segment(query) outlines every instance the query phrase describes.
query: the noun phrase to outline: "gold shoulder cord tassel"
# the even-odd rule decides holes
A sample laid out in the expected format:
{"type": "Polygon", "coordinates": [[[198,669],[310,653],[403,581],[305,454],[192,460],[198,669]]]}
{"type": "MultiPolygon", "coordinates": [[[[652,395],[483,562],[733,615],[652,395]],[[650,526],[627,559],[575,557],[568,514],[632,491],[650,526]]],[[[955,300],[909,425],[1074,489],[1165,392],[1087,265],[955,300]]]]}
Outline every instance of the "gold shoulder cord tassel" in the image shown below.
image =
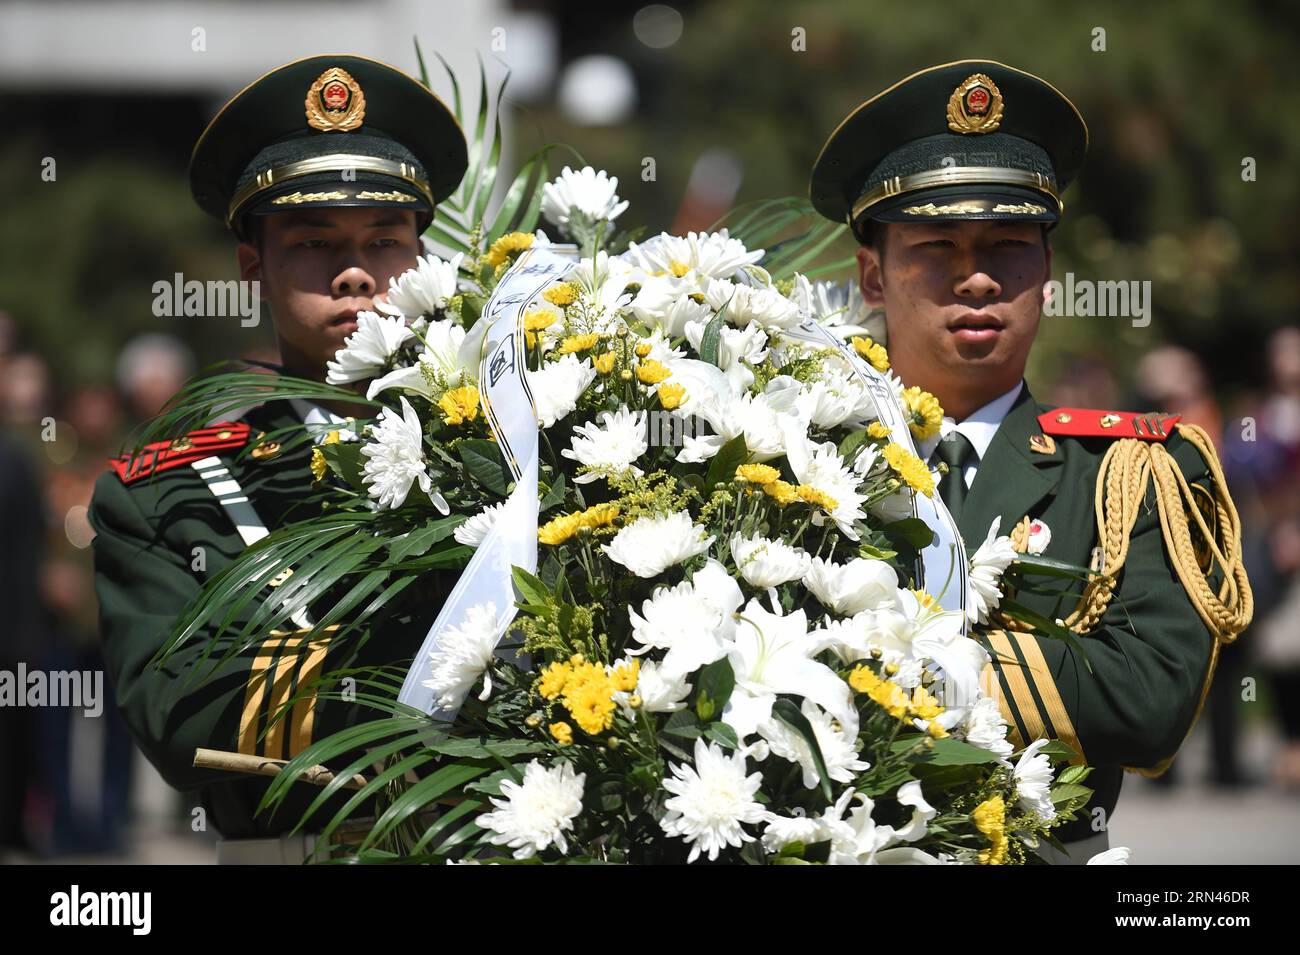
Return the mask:
{"type": "MultiPolygon", "coordinates": [[[[1077,633],[1086,633],[1098,623],[1112,599],[1115,577],[1126,561],[1131,531],[1144,498],[1149,478],[1153,478],[1163,537],[1171,562],[1195,609],[1216,639],[1191,726],[1196,724],[1211,684],[1220,645],[1233,642],[1251,621],[1254,601],[1241,556],[1240,518],[1229,495],[1217,454],[1206,432],[1198,426],[1179,423],[1177,431],[1198,450],[1209,468],[1216,528],[1210,528],[1192,496],[1194,492],[1166,447],[1131,438],[1114,442],[1102,460],[1096,492],[1095,505],[1099,539],[1104,555],[1102,575],[1089,582],[1078,606],[1064,622],[1077,633]],[[1212,559],[1204,572],[1199,564],[1188,515],[1192,517],[1212,559]],[[1225,577],[1217,593],[1212,589],[1208,577],[1217,563],[1225,577]]],[[[1172,762],[1172,757],[1151,768],[1124,767],[1147,776],[1160,776],[1172,762]]]]}

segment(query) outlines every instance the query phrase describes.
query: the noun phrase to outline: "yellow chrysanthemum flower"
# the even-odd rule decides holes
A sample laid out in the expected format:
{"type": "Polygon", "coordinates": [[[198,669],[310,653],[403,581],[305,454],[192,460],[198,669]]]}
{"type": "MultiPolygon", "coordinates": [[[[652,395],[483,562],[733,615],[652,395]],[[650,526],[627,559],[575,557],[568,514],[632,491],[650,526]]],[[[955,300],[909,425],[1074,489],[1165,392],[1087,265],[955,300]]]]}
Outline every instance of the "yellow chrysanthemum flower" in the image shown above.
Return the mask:
{"type": "Polygon", "coordinates": [[[557,662],[544,667],[536,684],[539,693],[546,699],[554,699],[562,693],[572,674],[572,665],[564,662],[557,662]]]}
{"type": "Polygon", "coordinates": [[[328,470],[328,466],[325,458],[319,447],[314,447],[311,454],[310,469],[315,481],[319,482],[323,480],[328,470]]]}
{"type": "Polygon", "coordinates": [[[832,497],[819,489],[802,484],[797,486],[796,492],[801,500],[812,505],[821,507],[828,513],[834,512],[839,503],[832,497]]]}
{"type": "Polygon", "coordinates": [[[887,351],[884,346],[874,342],[870,337],[857,336],[850,339],[854,349],[878,371],[883,373],[889,369],[890,365],[887,351]]]}
{"type": "Polygon", "coordinates": [[[927,732],[932,738],[937,739],[947,738],[949,734],[937,720],[932,720],[927,727],[927,732]]]}
{"type": "Polygon", "coordinates": [[[479,402],[480,396],[477,388],[471,384],[447,391],[439,400],[438,407],[443,411],[443,419],[446,424],[456,426],[476,419],[478,415],[479,402]]]}
{"type": "Polygon", "coordinates": [[[494,268],[498,267],[508,261],[511,256],[526,249],[530,248],[534,241],[534,237],[531,233],[514,232],[504,235],[493,243],[484,257],[484,261],[494,268]]]}
{"type": "Polygon", "coordinates": [[[925,464],[917,455],[896,443],[890,443],[883,449],[883,456],[889,465],[905,483],[915,491],[928,497],[933,496],[935,486],[933,478],[925,464]]]}
{"type": "Polygon", "coordinates": [[[636,369],[636,375],[643,384],[652,385],[660,383],[671,375],[671,370],[656,360],[648,359],[639,363],[636,369]]]}
{"type": "Polygon", "coordinates": [[[560,342],[559,351],[561,355],[580,352],[589,350],[596,345],[599,340],[599,335],[592,333],[567,336],[560,342]]]}
{"type": "Polygon", "coordinates": [[[776,480],[762,486],[763,492],[771,497],[781,506],[785,506],[799,499],[798,491],[795,486],[783,480],[776,480]]]}
{"type": "Polygon", "coordinates": [[[911,715],[921,719],[932,720],[944,712],[944,707],[939,704],[937,699],[922,686],[918,685],[914,689],[909,708],[911,715]]]}
{"type": "Polygon", "coordinates": [[[557,306],[564,307],[576,301],[578,293],[578,288],[574,283],[564,282],[545,291],[542,296],[545,301],[557,306]]]}
{"type": "Polygon", "coordinates": [[[685,389],[682,385],[673,383],[666,383],[659,386],[657,393],[661,407],[668,411],[678,408],[686,397],[685,389]]]}
{"type": "Polygon", "coordinates": [[[638,358],[646,358],[650,353],[653,347],[650,342],[642,341],[635,346],[634,351],[638,358]]]}
{"type": "Polygon", "coordinates": [[[579,519],[582,526],[597,528],[610,525],[619,516],[620,508],[618,504],[611,502],[605,502],[590,507],[576,515],[579,519]]]}
{"type": "Polygon", "coordinates": [[[539,543],[551,546],[557,546],[567,541],[574,536],[583,525],[580,519],[580,515],[572,514],[555,518],[538,528],[538,537],[539,543]]]}
{"type": "Polygon", "coordinates": [[[735,473],[736,477],[750,483],[761,485],[766,485],[776,481],[780,478],[779,470],[769,465],[761,464],[746,464],[738,466],[735,473]]]}
{"type": "Polygon", "coordinates": [[[909,387],[903,391],[903,401],[909,412],[909,429],[918,440],[924,440],[939,433],[943,415],[942,407],[933,395],[917,387],[909,387]]]}
{"type": "Polygon", "coordinates": [[[593,366],[599,374],[607,374],[611,372],[614,366],[616,355],[612,352],[607,352],[592,359],[593,366]]]}
{"type": "Polygon", "coordinates": [[[990,842],[990,848],[980,851],[979,860],[981,864],[990,865],[1002,864],[1007,854],[1007,839],[1005,831],[1005,816],[1006,812],[1005,801],[1001,795],[996,795],[983,802],[972,811],[971,817],[976,827],[990,842]]]}
{"type": "Polygon", "coordinates": [[[531,349],[535,347],[537,342],[537,332],[548,327],[559,320],[559,313],[550,308],[534,308],[525,313],[524,322],[526,346],[531,349]]]}
{"type": "Polygon", "coordinates": [[[867,433],[870,438],[875,439],[889,438],[891,434],[890,430],[886,425],[879,421],[873,421],[868,426],[867,433]]]}
{"type": "Polygon", "coordinates": [[[567,723],[562,721],[550,724],[548,728],[553,738],[562,746],[572,745],[573,741],[573,734],[572,727],[567,723]]]}
{"type": "Polygon", "coordinates": [[[903,689],[894,682],[882,679],[867,666],[859,666],[849,674],[848,683],[855,691],[864,693],[896,719],[904,720],[908,718],[910,700],[903,689]]]}
{"type": "Polygon", "coordinates": [[[621,691],[629,693],[635,689],[639,678],[639,659],[634,658],[629,662],[621,663],[615,667],[610,677],[615,689],[621,691]]]}

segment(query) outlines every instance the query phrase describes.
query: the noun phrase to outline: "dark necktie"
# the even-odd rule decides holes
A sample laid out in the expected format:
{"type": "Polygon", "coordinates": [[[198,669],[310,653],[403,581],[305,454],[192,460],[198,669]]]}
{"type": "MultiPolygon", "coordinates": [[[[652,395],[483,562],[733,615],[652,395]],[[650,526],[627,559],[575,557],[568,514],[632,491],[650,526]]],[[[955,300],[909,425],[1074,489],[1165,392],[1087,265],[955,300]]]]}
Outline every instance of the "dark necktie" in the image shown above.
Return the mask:
{"type": "Polygon", "coordinates": [[[952,431],[944,438],[940,440],[935,452],[936,457],[948,465],[948,473],[942,476],[939,485],[940,495],[955,521],[959,520],[967,492],[963,472],[966,465],[976,459],[976,452],[970,441],[960,431],[952,431]]]}

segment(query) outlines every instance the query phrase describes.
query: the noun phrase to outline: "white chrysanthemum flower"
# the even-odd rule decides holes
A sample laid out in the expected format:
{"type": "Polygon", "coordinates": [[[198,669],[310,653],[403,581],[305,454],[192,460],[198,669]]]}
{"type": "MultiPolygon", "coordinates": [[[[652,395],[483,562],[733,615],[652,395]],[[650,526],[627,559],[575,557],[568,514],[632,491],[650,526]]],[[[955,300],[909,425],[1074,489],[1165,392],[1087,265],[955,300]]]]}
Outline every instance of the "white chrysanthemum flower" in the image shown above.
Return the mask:
{"type": "Polygon", "coordinates": [[[702,233],[690,232],[684,237],[662,233],[641,244],[633,242],[622,256],[630,263],[652,275],[666,273],[682,277],[694,272],[697,279],[727,279],[748,265],[757,263],[764,256],[764,250],[747,250],[742,242],[730,237],[727,229],[714,233],[702,233]]]}
{"type": "Polygon", "coordinates": [[[684,406],[687,412],[708,421],[713,434],[686,435],[676,460],[685,463],[700,463],[714,456],[726,442],[743,434],[752,463],[767,461],[784,454],[786,433],[804,434],[807,423],[798,415],[796,402],[800,384],[790,376],[776,376],[759,395],[748,394],[733,395],[726,379],[699,375],[712,387],[701,387],[698,395],[688,381],[690,376],[702,362],[686,360],[669,364],[675,380],[680,380],[693,400],[684,406]],[[677,378],[680,367],[684,377],[677,378]]]}
{"type": "Polygon", "coordinates": [[[714,314],[710,308],[689,296],[696,290],[692,287],[683,288],[684,281],[671,276],[647,276],[642,281],[641,286],[630,304],[636,318],[651,328],[662,330],[669,337],[677,338],[684,336],[686,326],[691,322],[708,322],[714,314]]]}
{"type": "Polygon", "coordinates": [[[787,846],[796,843],[807,846],[829,839],[829,830],[823,824],[819,816],[796,816],[788,817],[769,814],[762,838],[762,845],[768,853],[778,853],[787,846]]]}
{"type": "Polygon", "coordinates": [[[390,280],[390,285],[387,296],[387,307],[377,306],[391,314],[392,310],[413,319],[423,315],[431,315],[445,308],[452,297],[457,294],[457,276],[463,253],[459,253],[447,262],[432,254],[419,259],[417,266],[390,280]]]}
{"type": "Polygon", "coordinates": [[[596,376],[596,371],[589,359],[578,360],[574,354],[568,354],[553,362],[547,362],[538,370],[526,371],[528,384],[533,394],[537,413],[542,428],[549,428],[576,408],[578,399],[596,376]]]}
{"type": "Polygon", "coordinates": [[[507,502],[503,501],[499,503],[487,506],[477,514],[472,516],[454,530],[453,535],[454,539],[462,544],[477,548],[482,542],[500,517],[505,507],[507,502]]]}
{"type": "Polygon", "coordinates": [[[725,308],[725,322],[741,328],[754,324],[770,329],[787,329],[796,326],[802,319],[796,305],[777,291],[774,287],[754,286],[722,280],[711,282],[704,294],[706,303],[717,312],[725,308]]]}
{"type": "Polygon", "coordinates": [[[715,539],[712,535],[706,538],[704,528],[693,523],[687,511],[678,511],[665,515],[642,518],[622,528],[602,549],[610,559],[626,567],[638,576],[644,578],[654,578],[668,568],[707,551],[715,539]]]}
{"type": "Polygon", "coordinates": [[[794,547],[780,540],[774,540],[758,535],[746,537],[738,533],[733,535],[729,542],[732,558],[742,577],[755,588],[765,589],[804,577],[810,565],[810,556],[801,548],[794,547]]]}
{"type": "Polygon", "coordinates": [[[444,515],[451,513],[444,496],[434,488],[428,471],[423,449],[423,429],[416,413],[406,398],[401,396],[401,414],[386,406],[381,412],[378,421],[371,429],[372,439],[361,447],[361,454],[367,459],[363,468],[363,480],[371,497],[377,501],[380,508],[398,508],[404,504],[413,483],[417,482],[436,508],[444,515]]]}
{"type": "Polygon", "coordinates": [[[1038,751],[1050,741],[1040,738],[1029,744],[1022,753],[1014,769],[1014,775],[1019,806],[1035,814],[1043,823],[1051,822],[1057,814],[1050,797],[1053,775],[1050,758],[1038,751]]]}
{"type": "Polygon", "coordinates": [[[604,476],[615,476],[629,472],[638,477],[644,472],[633,464],[648,450],[648,436],[645,411],[632,412],[624,405],[615,412],[601,412],[600,423],[588,422],[574,427],[571,448],[561,449],[561,455],[593,469],[575,478],[575,483],[584,484],[593,482],[604,476]]]}
{"type": "Polygon", "coordinates": [[[955,735],[973,745],[995,753],[1005,759],[1013,753],[1013,746],[1007,739],[1008,725],[1002,715],[996,700],[992,697],[984,696],[975,701],[966,713],[963,723],[955,729],[955,735]]]}
{"type": "Polygon", "coordinates": [[[820,429],[827,430],[850,423],[855,425],[874,415],[874,409],[867,391],[851,374],[836,370],[830,370],[803,388],[797,402],[801,413],[820,429]]]}
{"type": "Polygon", "coordinates": [[[403,318],[383,315],[370,311],[362,311],[357,314],[357,328],[345,340],[345,344],[327,364],[327,382],[332,385],[345,384],[373,377],[392,361],[398,350],[414,337],[403,318]]]}
{"type": "Polygon", "coordinates": [[[667,651],[660,664],[667,680],[676,675],[684,676],[725,656],[735,628],[734,612],[745,602],[739,586],[718,561],[710,559],[691,578],[672,587],[658,586],[651,597],[643,602],[640,615],[629,606],[628,613],[632,628],[632,639],[642,646],[628,652],[638,656],[654,648],[667,651]]]}
{"type": "MultiPolygon", "coordinates": [[[[831,442],[815,443],[809,439],[804,428],[792,427],[788,421],[783,421],[786,456],[799,483],[805,484],[825,493],[835,500],[836,506],[829,516],[850,540],[859,540],[859,535],[853,528],[853,522],[866,519],[861,507],[867,496],[859,491],[860,477],[844,463],[835,444],[831,442]]],[[[820,527],[824,522],[823,512],[819,509],[813,513],[813,523],[820,527]]]]}
{"type": "Polygon", "coordinates": [[[572,830],[574,820],[582,810],[585,773],[575,774],[572,765],[566,762],[549,769],[538,760],[533,760],[526,766],[522,785],[508,779],[501,781],[502,798],[489,797],[496,810],[478,817],[477,824],[496,833],[489,839],[493,844],[511,847],[517,860],[530,858],[553,845],[562,855],[568,851],[566,833],[572,830]]]}
{"type": "Polygon", "coordinates": [[[1090,865],[1129,865],[1132,852],[1129,847],[1115,847],[1092,856],[1085,864],[1090,865]]]}
{"type": "Polygon", "coordinates": [[[746,774],[746,758],[740,751],[728,754],[718,746],[697,738],[694,751],[694,766],[673,764],[672,777],[663,779],[663,788],[675,795],[664,803],[667,813],[659,823],[666,834],[682,838],[693,846],[687,862],[693,862],[702,854],[707,854],[710,861],[715,861],[722,850],[728,847],[741,847],[755,838],[743,829],[743,825],[764,821],[767,815],[762,805],[754,799],[762,784],[762,773],[746,774]]]}
{"type": "Polygon", "coordinates": [[[856,279],[843,282],[825,281],[810,282],[803,274],[796,274],[794,287],[791,297],[801,312],[813,318],[838,337],[845,338],[854,335],[865,335],[883,343],[883,337],[875,334],[877,324],[883,328],[883,321],[875,321],[862,297],[860,283],[856,279]]]}
{"type": "Polygon", "coordinates": [[[479,699],[486,700],[491,691],[490,668],[496,646],[508,622],[498,616],[495,603],[490,601],[469,608],[460,624],[449,628],[443,633],[436,648],[430,651],[430,677],[422,685],[432,690],[436,704],[439,708],[454,709],[460,706],[472,687],[482,678],[483,686],[479,699]]]}
{"type": "MultiPolygon", "coordinates": [[[[857,775],[870,769],[870,762],[858,759],[858,723],[856,719],[847,725],[841,723],[812,702],[804,699],[800,709],[811,725],[830,778],[839,783],[851,783],[857,775]]],[[[819,784],[819,772],[810,747],[804,737],[780,720],[772,719],[759,726],[759,732],[769,744],[771,753],[800,765],[803,771],[803,785],[809,789],[815,789],[819,784]]]]}
{"type": "Polygon", "coordinates": [[[633,295],[625,290],[638,279],[633,268],[620,258],[599,250],[594,258],[584,256],[566,276],[566,280],[579,286],[578,298],[582,320],[581,324],[574,326],[572,330],[603,335],[615,334],[625,323],[621,312],[632,302],[633,295]]]}
{"type": "Polygon", "coordinates": [[[557,178],[544,185],[541,212],[546,219],[567,232],[573,213],[578,212],[592,224],[603,221],[612,223],[628,206],[628,201],[621,201],[616,192],[619,179],[608,176],[606,172],[587,166],[576,172],[566,165],[557,178]]]}
{"type": "MultiPolygon", "coordinates": [[[[635,695],[641,698],[640,709],[650,713],[670,713],[684,709],[692,687],[687,681],[686,674],[673,672],[666,667],[649,660],[642,660],[639,666],[635,695]]],[[[630,721],[636,719],[636,710],[629,705],[629,699],[633,694],[617,690],[612,697],[620,706],[622,715],[630,721]]]]}
{"type": "Polygon", "coordinates": [[[856,557],[844,565],[818,557],[812,559],[804,584],[823,605],[838,614],[851,616],[865,610],[873,610],[897,606],[898,574],[886,561],[856,557]]]}
{"type": "Polygon", "coordinates": [[[997,531],[1002,518],[994,519],[985,540],[970,559],[970,569],[968,580],[967,616],[972,623],[988,624],[990,612],[999,606],[1003,595],[999,583],[1007,567],[1017,559],[1017,553],[1011,545],[1009,537],[997,537],[997,531]]]}

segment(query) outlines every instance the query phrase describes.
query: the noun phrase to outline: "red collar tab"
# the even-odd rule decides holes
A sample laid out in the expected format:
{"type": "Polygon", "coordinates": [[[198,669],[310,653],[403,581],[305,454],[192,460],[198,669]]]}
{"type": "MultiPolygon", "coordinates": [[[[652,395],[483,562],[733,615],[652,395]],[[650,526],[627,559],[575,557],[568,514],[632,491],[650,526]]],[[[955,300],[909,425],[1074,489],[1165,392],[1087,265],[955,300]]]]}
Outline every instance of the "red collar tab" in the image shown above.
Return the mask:
{"type": "Polygon", "coordinates": [[[124,484],[130,484],[152,474],[188,464],[219,452],[240,448],[249,441],[250,425],[245,422],[220,422],[209,426],[193,430],[180,438],[155,442],[147,445],[135,456],[124,454],[108,463],[124,484]]]}
{"type": "Polygon", "coordinates": [[[1174,430],[1175,425],[1180,421],[1182,415],[1153,412],[1126,412],[1100,409],[1058,408],[1038,416],[1038,421],[1043,432],[1050,435],[1075,437],[1136,438],[1149,441],[1164,442],[1174,430]]]}

